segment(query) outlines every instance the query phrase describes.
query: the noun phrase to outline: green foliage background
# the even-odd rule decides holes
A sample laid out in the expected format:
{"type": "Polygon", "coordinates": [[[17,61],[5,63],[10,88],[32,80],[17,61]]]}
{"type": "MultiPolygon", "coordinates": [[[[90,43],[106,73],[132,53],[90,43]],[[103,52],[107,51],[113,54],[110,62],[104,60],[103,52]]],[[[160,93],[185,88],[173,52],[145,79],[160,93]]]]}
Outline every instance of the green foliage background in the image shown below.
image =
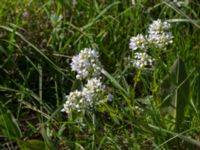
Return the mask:
{"type": "Polygon", "coordinates": [[[26,149],[30,150],[37,149],[196,149],[200,148],[200,35],[200,4],[198,0],[185,0],[180,7],[171,1],[165,0],[137,0],[135,6],[129,0],[43,0],[39,1],[29,0],[0,0],[0,128],[0,149],[26,149]],[[99,51],[101,55],[101,61],[106,71],[104,80],[114,95],[114,100],[99,106],[96,110],[79,115],[74,113],[70,116],[60,112],[65,101],[65,95],[79,87],[81,83],[75,79],[75,73],[70,70],[71,57],[87,46],[99,51]],[[141,33],[146,33],[149,24],[159,18],[171,22],[174,41],[172,45],[160,55],[154,54],[156,58],[154,70],[138,70],[128,64],[126,57],[130,55],[129,42],[131,37],[141,33]]]}

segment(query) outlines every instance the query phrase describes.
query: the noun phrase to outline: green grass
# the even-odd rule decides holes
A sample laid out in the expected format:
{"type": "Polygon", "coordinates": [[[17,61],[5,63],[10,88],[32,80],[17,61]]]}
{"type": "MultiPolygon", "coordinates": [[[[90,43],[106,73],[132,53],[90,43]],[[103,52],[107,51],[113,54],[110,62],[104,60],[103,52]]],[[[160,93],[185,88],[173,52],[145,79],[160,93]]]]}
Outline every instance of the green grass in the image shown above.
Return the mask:
{"type": "Polygon", "coordinates": [[[179,7],[167,0],[163,1],[157,0],[138,0],[135,6],[131,5],[131,0],[82,0],[72,1],[59,0],[55,1],[51,0],[34,1],[26,0],[19,1],[15,0],[1,0],[0,9],[0,133],[0,149],[22,149],[26,150],[51,149],[129,149],[200,149],[200,46],[200,13],[198,0],[188,0],[189,3],[179,7]],[[107,102],[97,106],[95,110],[87,111],[84,115],[74,112],[70,115],[61,112],[66,95],[70,92],[81,87],[83,83],[75,78],[75,73],[71,71],[70,66],[71,58],[86,47],[90,47],[100,52],[100,60],[104,67],[103,80],[109,88],[109,90],[114,96],[113,102],[107,102]],[[158,18],[171,22],[174,37],[172,45],[168,46],[167,50],[159,55],[153,47],[150,52],[156,57],[154,70],[137,70],[126,60],[131,54],[129,47],[130,38],[140,33],[147,33],[148,25],[158,18]],[[170,106],[175,101],[175,109],[170,106]]]}

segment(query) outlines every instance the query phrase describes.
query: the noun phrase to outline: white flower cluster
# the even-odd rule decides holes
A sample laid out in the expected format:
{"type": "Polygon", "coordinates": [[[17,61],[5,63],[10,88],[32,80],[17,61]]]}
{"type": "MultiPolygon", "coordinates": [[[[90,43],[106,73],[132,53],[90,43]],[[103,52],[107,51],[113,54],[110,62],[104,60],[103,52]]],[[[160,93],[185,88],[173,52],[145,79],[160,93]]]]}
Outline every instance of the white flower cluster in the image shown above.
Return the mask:
{"type": "Polygon", "coordinates": [[[86,103],[90,106],[91,106],[95,103],[93,102],[100,97],[101,97],[100,95],[104,93],[105,87],[100,80],[101,79],[97,79],[95,76],[95,78],[90,79],[85,86],[82,91],[83,95],[85,98],[86,103]]]}
{"type": "Polygon", "coordinates": [[[154,20],[152,24],[149,25],[148,33],[151,34],[157,34],[161,33],[165,31],[168,31],[171,27],[171,25],[167,22],[166,21],[162,22],[159,18],[158,20],[154,20]]]}
{"type": "Polygon", "coordinates": [[[155,47],[160,48],[166,48],[164,47],[172,43],[173,41],[173,37],[171,32],[168,32],[168,31],[171,27],[171,26],[167,21],[163,22],[159,19],[154,21],[153,21],[152,25],[151,23],[148,30],[149,36],[148,34],[148,39],[149,43],[153,44],[155,47]]]}
{"type": "Polygon", "coordinates": [[[72,58],[71,66],[72,70],[77,72],[76,78],[79,79],[83,79],[90,78],[96,76],[100,73],[99,68],[100,64],[101,65],[98,59],[99,57],[99,55],[97,51],[93,50],[90,48],[85,48],[84,50],[80,50],[82,51],[77,55],[72,58]]]}
{"type": "Polygon", "coordinates": [[[66,96],[66,100],[67,99],[64,105],[64,108],[60,111],[68,113],[73,110],[76,109],[78,111],[80,111],[80,107],[82,102],[83,102],[83,97],[82,92],[75,90],[77,91],[71,92],[70,93],[70,94],[66,96]]]}
{"type": "Polygon", "coordinates": [[[77,91],[72,92],[68,95],[66,97],[66,101],[62,110],[63,112],[70,113],[70,112],[76,110],[74,111],[80,112],[80,111],[90,107],[93,107],[95,104],[100,98],[103,99],[107,98],[108,95],[105,94],[105,87],[99,79],[95,77],[96,78],[89,79],[87,83],[84,88],[80,91],[75,90],[77,91]]]}
{"type": "Polygon", "coordinates": [[[136,52],[134,58],[134,60],[132,62],[135,67],[139,68],[143,68],[147,66],[152,66],[153,64],[154,59],[145,52],[136,52]]]}
{"type": "Polygon", "coordinates": [[[101,78],[97,76],[101,75],[100,74],[100,67],[101,65],[98,59],[100,55],[96,51],[89,48],[86,48],[83,50],[77,55],[72,58],[72,61],[71,66],[72,70],[77,72],[77,74],[76,78],[79,79],[87,79],[87,82],[83,88],[79,91],[70,92],[70,94],[66,96],[66,101],[62,110],[63,112],[70,113],[71,111],[75,111],[80,112],[85,109],[94,107],[96,103],[102,100],[111,101],[113,98],[112,94],[108,93],[105,89],[106,88],[101,81],[101,78]]]}
{"type": "Polygon", "coordinates": [[[169,30],[171,27],[171,26],[168,22],[164,21],[163,23],[160,19],[153,21],[153,23],[149,25],[148,30],[148,35],[137,34],[139,35],[130,38],[129,48],[133,51],[140,49],[143,52],[135,52],[134,59],[132,62],[134,65],[134,66],[138,68],[151,67],[153,64],[154,59],[152,59],[152,57],[148,55],[147,51],[151,46],[152,45],[156,47],[157,48],[161,48],[165,49],[167,45],[171,44],[173,41],[173,36],[171,32],[169,32],[169,30]]]}
{"type": "Polygon", "coordinates": [[[131,38],[130,40],[130,44],[129,45],[130,49],[134,50],[141,49],[143,50],[146,49],[147,42],[145,38],[142,34],[138,34],[138,35],[131,38]]]}

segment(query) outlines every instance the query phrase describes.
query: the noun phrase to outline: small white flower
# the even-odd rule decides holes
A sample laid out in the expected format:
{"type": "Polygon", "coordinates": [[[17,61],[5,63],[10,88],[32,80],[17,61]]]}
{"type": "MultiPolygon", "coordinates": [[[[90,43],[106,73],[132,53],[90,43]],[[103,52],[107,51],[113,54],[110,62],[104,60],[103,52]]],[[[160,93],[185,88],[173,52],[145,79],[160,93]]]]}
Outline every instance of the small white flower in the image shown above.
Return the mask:
{"type": "Polygon", "coordinates": [[[139,49],[143,49],[141,50],[146,49],[147,42],[145,38],[142,34],[138,34],[138,35],[131,38],[130,41],[129,48],[133,50],[133,51],[139,49]]]}
{"type": "Polygon", "coordinates": [[[154,59],[146,53],[144,52],[136,52],[133,60],[131,60],[132,63],[135,67],[140,68],[149,67],[147,66],[152,67],[153,65],[153,63],[154,59]]]}
{"type": "Polygon", "coordinates": [[[149,25],[148,32],[150,34],[161,34],[163,32],[168,31],[171,27],[171,26],[168,22],[164,21],[166,22],[162,22],[159,18],[158,20],[154,20],[152,24],[149,25]]]}
{"type": "Polygon", "coordinates": [[[83,89],[83,94],[85,97],[87,102],[88,101],[90,104],[91,106],[92,104],[92,102],[96,99],[100,97],[99,94],[104,92],[105,87],[100,80],[101,79],[99,79],[95,77],[96,78],[93,78],[89,80],[88,81],[87,83],[83,89]]]}
{"type": "Polygon", "coordinates": [[[144,109],[140,108],[142,107],[135,106],[135,109],[141,112],[144,112],[144,109]]]}
{"type": "Polygon", "coordinates": [[[67,99],[62,110],[63,111],[67,113],[71,113],[69,112],[74,111],[80,112],[85,109],[89,108],[93,108],[97,102],[105,98],[106,97],[111,99],[112,98],[111,95],[106,95],[105,87],[100,80],[101,79],[94,77],[96,78],[89,79],[85,87],[83,87],[82,91],[78,91],[70,92],[70,94],[65,98],[67,99]]]}
{"type": "Polygon", "coordinates": [[[135,0],[130,1],[132,2],[132,6],[135,7],[136,4],[135,0]]]}
{"type": "Polygon", "coordinates": [[[76,78],[79,79],[85,79],[91,77],[96,76],[100,74],[99,67],[101,64],[98,59],[99,57],[99,56],[98,52],[89,48],[85,48],[84,50],[80,50],[82,51],[77,55],[72,58],[71,66],[72,70],[77,72],[76,78]]]}
{"type": "Polygon", "coordinates": [[[173,43],[173,37],[172,33],[168,31],[171,27],[171,26],[167,21],[163,22],[159,19],[154,21],[153,22],[153,23],[149,25],[148,34],[149,32],[148,38],[148,42],[151,44],[155,45],[155,47],[160,48],[164,48],[168,45],[172,43],[173,43]]]}
{"type": "Polygon", "coordinates": [[[155,45],[155,47],[162,48],[166,48],[164,47],[172,43],[173,43],[173,37],[171,32],[164,32],[161,34],[150,34],[148,38],[149,42],[150,43],[155,45]]]}
{"type": "Polygon", "coordinates": [[[107,99],[110,103],[113,99],[114,97],[110,92],[107,96],[107,99]]]}
{"type": "Polygon", "coordinates": [[[80,106],[81,106],[83,101],[84,101],[84,97],[82,96],[82,92],[75,90],[77,91],[71,92],[70,93],[67,97],[66,95],[66,99],[67,99],[64,105],[64,107],[61,111],[68,113],[69,113],[73,110],[79,110],[80,106]]]}

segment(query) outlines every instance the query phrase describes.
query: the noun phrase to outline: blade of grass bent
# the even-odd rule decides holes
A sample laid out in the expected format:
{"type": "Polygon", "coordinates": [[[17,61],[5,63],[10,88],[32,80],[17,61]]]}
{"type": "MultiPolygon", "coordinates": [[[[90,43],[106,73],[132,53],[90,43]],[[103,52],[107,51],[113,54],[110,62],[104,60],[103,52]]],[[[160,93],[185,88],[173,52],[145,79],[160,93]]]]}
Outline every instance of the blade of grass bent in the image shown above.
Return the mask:
{"type": "Polygon", "coordinates": [[[81,30],[84,30],[88,28],[94,24],[99,18],[105,14],[108,10],[114,6],[119,4],[121,2],[118,1],[116,2],[115,2],[106,7],[105,9],[101,11],[101,13],[97,16],[89,23],[81,28],[81,30]]]}
{"type": "MultiPolygon", "coordinates": [[[[54,69],[65,76],[66,76],[64,72],[60,70],[62,69],[59,67],[53,62],[40,50],[34,45],[30,42],[27,40],[26,39],[23,35],[18,32],[16,32],[14,33],[18,36],[25,42],[30,46],[39,54],[50,64],[51,64],[54,69]]],[[[0,28],[10,32],[14,32],[15,31],[11,28],[1,25],[0,24],[0,28]]]]}
{"type": "Polygon", "coordinates": [[[199,149],[200,147],[200,142],[196,140],[195,140],[183,135],[185,132],[188,132],[192,130],[192,129],[187,130],[180,133],[172,132],[162,128],[155,126],[151,124],[148,124],[148,126],[155,130],[161,131],[172,135],[175,137],[173,138],[179,138],[185,141],[198,147],[199,149]]]}
{"type": "Polygon", "coordinates": [[[178,8],[176,7],[178,6],[172,5],[174,4],[169,1],[169,0],[166,0],[162,2],[167,5],[167,6],[171,8],[184,17],[188,19],[190,23],[191,23],[200,29],[200,25],[196,23],[197,22],[192,19],[181,10],[178,8]]]}
{"type": "Polygon", "coordinates": [[[113,78],[108,72],[103,69],[100,71],[109,79],[110,79],[111,82],[121,91],[125,94],[127,95],[125,96],[128,96],[128,92],[116,81],[117,80],[113,78]]]}

